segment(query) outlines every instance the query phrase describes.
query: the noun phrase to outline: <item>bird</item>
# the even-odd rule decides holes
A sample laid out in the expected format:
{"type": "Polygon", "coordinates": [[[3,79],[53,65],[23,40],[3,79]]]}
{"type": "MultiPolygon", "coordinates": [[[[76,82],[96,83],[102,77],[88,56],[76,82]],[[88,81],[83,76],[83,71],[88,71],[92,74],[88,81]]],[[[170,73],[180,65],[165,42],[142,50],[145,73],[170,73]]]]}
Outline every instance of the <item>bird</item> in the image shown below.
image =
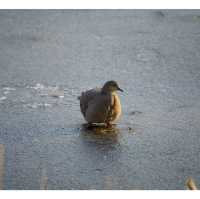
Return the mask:
{"type": "Polygon", "coordinates": [[[119,91],[123,92],[123,91],[118,85],[116,81],[112,80],[110,80],[105,83],[102,88],[95,88],[82,92],[80,97],[79,95],[78,99],[80,100],[80,109],[83,116],[88,123],[87,122],[88,127],[89,127],[95,124],[95,125],[104,124],[108,127],[112,126],[113,122],[117,121],[119,118],[122,112],[121,103],[120,104],[120,99],[115,91],[119,91]]]}

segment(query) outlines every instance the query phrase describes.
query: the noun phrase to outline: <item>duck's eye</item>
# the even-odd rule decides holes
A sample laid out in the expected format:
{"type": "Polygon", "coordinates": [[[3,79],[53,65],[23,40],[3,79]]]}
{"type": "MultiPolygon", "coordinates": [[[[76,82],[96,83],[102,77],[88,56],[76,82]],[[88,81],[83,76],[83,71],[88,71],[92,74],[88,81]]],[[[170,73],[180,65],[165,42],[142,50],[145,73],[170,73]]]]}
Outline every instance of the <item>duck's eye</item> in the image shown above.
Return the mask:
{"type": "Polygon", "coordinates": [[[114,84],[112,87],[113,90],[116,90],[117,88],[116,84],[115,86],[114,84]]]}

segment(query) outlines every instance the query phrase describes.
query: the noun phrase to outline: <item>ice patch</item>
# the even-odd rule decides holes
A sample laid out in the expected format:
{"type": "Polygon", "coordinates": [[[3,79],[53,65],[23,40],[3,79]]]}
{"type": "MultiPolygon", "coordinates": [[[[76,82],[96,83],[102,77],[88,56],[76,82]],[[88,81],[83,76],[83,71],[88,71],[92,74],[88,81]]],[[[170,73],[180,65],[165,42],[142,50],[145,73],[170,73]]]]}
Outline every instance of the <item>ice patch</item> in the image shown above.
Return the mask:
{"type": "Polygon", "coordinates": [[[48,103],[44,103],[43,106],[44,107],[52,107],[52,105],[48,103]]]}
{"type": "Polygon", "coordinates": [[[0,96],[0,101],[6,100],[8,98],[4,96],[2,96],[1,98],[0,96]]]}
{"type": "Polygon", "coordinates": [[[16,89],[15,88],[7,87],[3,87],[3,90],[8,91],[15,91],[16,89]]]}
{"type": "Polygon", "coordinates": [[[58,86],[49,86],[45,87],[43,84],[37,83],[36,85],[31,87],[27,87],[27,88],[31,88],[38,91],[40,96],[42,97],[49,96],[57,98],[63,98],[64,96],[64,90],[59,88],[58,86]]]}
{"type": "Polygon", "coordinates": [[[25,107],[32,108],[32,109],[43,108],[52,107],[52,105],[48,103],[37,103],[33,102],[35,103],[26,104],[25,107]]]}
{"type": "Polygon", "coordinates": [[[37,83],[35,86],[29,87],[34,89],[37,90],[41,90],[45,88],[45,86],[43,84],[37,83]]]}
{"type": "Polygon", "coordinates": [[[64,91],[59,89],[60,88],[55,88],[51,90],[50,90],[48,94],[49,96],[54,97],[60,98],[64,98],[64,91]]]}
{"type": "Polygon", "coordinates": [[[7,90],[3,92],[5,96],[6,95],[10,93],[11,92],[7,90]]]}

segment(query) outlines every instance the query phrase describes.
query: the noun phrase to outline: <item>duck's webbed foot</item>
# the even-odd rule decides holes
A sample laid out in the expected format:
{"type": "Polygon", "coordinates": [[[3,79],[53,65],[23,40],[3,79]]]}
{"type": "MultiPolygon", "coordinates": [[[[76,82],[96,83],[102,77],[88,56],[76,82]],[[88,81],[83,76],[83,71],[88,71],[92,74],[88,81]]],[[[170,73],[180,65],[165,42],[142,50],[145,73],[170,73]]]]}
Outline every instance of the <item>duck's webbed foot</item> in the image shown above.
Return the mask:
{"type": "Polygon", "coordinates": [[[114,125],[110,122],[107,122],[106,125],[107,128],[112,128],[113,126],[114,125]]]}
{"type": "Polygon", "coordinates": [[[84,128],[89,129],[94,127],[93,123],[87,123],[83,124],[84,128]]]}

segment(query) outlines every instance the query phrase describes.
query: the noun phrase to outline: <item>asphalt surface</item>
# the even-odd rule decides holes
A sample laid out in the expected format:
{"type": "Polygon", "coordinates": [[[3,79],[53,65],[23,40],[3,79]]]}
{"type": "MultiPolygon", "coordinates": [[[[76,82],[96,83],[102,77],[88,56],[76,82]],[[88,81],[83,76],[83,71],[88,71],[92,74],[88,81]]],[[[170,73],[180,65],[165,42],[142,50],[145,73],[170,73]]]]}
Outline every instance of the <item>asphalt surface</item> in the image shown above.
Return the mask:
{"type": "Polygon", "coordinates": [[[185,182],[188,177],[192,177],[200,185],[200,46],[200,10],[194,10],[94,10],[20,10],[0,10],[0,17],[0,184],[0,188],[7,189],[186,189],[185,182]],[[116,80],[125,92],[119,94],[122,103],[123,115],[112,133],[102,129],[85,130],[82,125],[85,122],[80,112],[77,96],[84,90],[98,86],[111,79],[116,80]]]}

